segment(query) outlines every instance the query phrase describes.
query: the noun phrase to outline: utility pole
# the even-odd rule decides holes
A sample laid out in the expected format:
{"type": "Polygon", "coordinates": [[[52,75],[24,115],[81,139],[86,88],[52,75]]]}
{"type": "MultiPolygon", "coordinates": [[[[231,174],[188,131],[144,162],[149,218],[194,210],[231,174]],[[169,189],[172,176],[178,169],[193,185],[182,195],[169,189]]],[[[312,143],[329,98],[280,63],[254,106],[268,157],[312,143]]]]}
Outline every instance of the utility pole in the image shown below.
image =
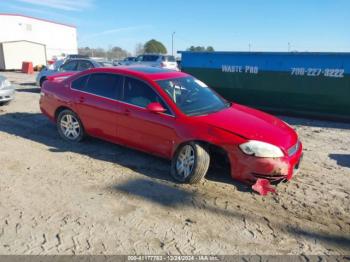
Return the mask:
{"type": "Polygon", "coordinates": [[[172,56],[174,56],[174,38],[175,32],[173,32],[172,35],[172,56]]]}

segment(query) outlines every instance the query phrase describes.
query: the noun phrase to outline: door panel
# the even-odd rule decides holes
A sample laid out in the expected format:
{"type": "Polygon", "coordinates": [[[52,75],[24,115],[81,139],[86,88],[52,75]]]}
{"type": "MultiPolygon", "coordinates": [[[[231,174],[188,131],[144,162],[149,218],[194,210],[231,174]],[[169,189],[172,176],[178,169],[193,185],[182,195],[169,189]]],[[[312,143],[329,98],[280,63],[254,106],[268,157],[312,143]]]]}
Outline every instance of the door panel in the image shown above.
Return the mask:
{"type": "Polygon", "coordinates": [[[117,122],[118,128],[117,135],[124,143],[148,152],[169,158],[171,155],[173,144],[177,137],[174,126],[175,124],[175,117],[170,115],[171,113],[169,107],[164,102],[154,89],[146,83],[137,79],[125,77],[122,108],[122,113],[117,122]],[[153,113],[146,109],[147,105],[153,102],[157,102],[162,104],[167,111],[163,114],[159,114],[153,113]]]}
{"type": "Polygon", "coordinates": [[[159,155],[167,158],[171,158],[172,147],[177,136],[174,128],[175,122],[175,118],[164,114],[156,114],[151,112],[146,109],[131,105],[125,104],[123,106],[123,112],[119,118],[117,123],[118,129],[117,135],[124,143],[150,153],[159,155]]]}
{"type": "Polygon", "coordinates": [[[77,102],[76,103],[78,113],[88,134],[98,137],[113,141],[116,141],[117,129],[117,119],[121,112],[120,102],[117,101],[121,96],[123,85],[123,77],[117,74],[95,73],[94,74],[86,75],[72,82],[72,88],[75,93],[77,102]]]}
{"type": "Polygon", "coordinates": [[[116,141],[117,129],[116,131],[117,123],[117,115],[121,113],[121,109],[118,102],[103,98],[93,95],[86,93],[81,93],[77,95],[79,100],[78,107],[78,111],[79,115],[88,134],[98,137],[104,138],[112,141],[116,141]]]}

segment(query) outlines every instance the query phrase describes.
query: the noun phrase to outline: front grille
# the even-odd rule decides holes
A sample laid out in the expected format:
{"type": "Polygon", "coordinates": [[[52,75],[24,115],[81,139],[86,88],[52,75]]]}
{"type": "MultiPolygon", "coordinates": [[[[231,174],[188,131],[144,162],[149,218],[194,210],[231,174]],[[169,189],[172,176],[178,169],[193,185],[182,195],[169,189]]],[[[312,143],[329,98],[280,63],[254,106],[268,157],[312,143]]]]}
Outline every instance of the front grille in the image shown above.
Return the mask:
{"type": "Polygon", "coordinates": [[[288,150],[288,154],[289,156],[293,156],[299,149],[300,145],[300,141],[297,141],[297,143],[289,149],[288,150]]]}
{"type": "Polygon", "coordinates": [[[271,182],[276,182],[285,180],[287,177],[283,175],[279,174],[271,175],[273,174],[268,175],[264,174],[252,173],[253,176],[258,179],[260,178],[262,179],[266,179],[270,181],[271,182]]]}
{"type": "Polygon", "coordinates": [[[3,99],[10,99],[12,97],[8,96],[0,96],[0,100],[3,99]]]}

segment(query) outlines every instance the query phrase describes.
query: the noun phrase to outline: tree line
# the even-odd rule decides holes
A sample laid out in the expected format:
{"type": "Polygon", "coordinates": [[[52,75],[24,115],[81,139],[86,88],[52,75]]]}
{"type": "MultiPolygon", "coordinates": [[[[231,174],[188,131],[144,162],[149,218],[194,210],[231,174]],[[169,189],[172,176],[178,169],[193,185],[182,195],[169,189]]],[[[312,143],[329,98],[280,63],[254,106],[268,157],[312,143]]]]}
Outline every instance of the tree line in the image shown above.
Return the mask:
{"type": "MultiPolygon", "coordinates": [[[[101,48],[97,48],[83,47],[78,49],[78,54],[85,55],[91,57],[102,57],[106,59],[111,60],[118,59],[116,60],[122,59],[126,57],[131,56],[131,53],[117,46],[115,46],[108,49],[101,48]]],[[[167,54],[167,50],[164,44],[154,39],[152,39],[143,44],[139,42],[135,48],[135,54],[138,55],[146,53],[154,53],[167,54]]],[[[213,52],[214,48],[210,46],[206,47],[202,46],[192,46],[187,49],[187,51],[200,51],[213,52]]]]}

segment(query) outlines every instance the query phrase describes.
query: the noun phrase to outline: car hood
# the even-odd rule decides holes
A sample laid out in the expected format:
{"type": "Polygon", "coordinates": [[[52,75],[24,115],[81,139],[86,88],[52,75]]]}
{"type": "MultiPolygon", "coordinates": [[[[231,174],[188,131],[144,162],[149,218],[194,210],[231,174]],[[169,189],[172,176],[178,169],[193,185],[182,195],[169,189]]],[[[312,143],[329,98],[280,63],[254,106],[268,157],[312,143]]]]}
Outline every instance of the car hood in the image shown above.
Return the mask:
{"type": "Polygon", "coordinates": [[[277,146],[285,150],[287,150],[296,143],[298,138],[296,132],[288,125],[281,120],[275,117],[260,111],[237,104],[235,104],[230,107],[221,111],[204,116],[199,116],[197,120],[203,121],[210,125],[241,136],[249,140],[257,140],[269,143],[277,146]]]}

